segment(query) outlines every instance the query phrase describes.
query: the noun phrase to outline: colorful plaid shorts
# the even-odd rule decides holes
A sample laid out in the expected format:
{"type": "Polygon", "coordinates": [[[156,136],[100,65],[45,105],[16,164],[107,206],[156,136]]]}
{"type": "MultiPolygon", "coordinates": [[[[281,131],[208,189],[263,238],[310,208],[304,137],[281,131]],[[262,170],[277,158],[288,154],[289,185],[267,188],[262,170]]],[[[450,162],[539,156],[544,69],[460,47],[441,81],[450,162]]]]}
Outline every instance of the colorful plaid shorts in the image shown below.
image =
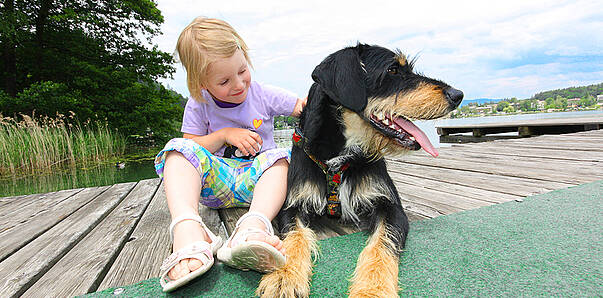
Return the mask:
{"type": "Polygon", "coordinates": [[[251,160],[227,158],[216,156],[192,140],[184,138],[176,138],[169,141],[164,148],[155,158],[155,168],[158,175],[163,178],[163,170],[166,156],[168,151],[177,151],[183,154],[188,161],[197,169],[201,177],[201,203],[211,208],[248,207],[253,197],[253,190],[262,173],[273,165],[277,161],[284,158],[289,162],[291,154],[290,148],[278,148],[264,151],[251,160]]]}

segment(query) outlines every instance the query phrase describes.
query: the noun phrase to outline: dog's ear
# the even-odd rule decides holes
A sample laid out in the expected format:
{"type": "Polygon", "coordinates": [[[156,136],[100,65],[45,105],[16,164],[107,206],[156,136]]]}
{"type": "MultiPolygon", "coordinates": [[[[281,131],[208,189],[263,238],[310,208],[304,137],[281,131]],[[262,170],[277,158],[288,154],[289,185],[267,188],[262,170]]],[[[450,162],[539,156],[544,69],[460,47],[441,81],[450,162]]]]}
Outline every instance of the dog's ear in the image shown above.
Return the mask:
{"type": "Polygon", "coordinates": [[[313,80],[321,86],[323,90],[332,100],[353,111],[359,113],[367,106],[366,83],[366,73],[361,64],[358,52],[358,47],[344,49],[333,53],[320,63],[314,70],[312,74],[313,80]]]}

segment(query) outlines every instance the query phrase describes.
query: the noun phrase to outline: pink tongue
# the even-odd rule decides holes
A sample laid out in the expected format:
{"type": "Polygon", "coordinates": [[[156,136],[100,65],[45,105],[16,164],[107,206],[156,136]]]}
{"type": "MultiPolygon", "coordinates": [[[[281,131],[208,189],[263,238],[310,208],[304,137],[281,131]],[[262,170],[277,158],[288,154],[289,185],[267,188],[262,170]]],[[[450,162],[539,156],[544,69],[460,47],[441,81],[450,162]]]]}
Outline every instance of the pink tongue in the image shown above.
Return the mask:
{"type": "Polygon", "coordinates": [[[413,123],[405,119],[401,118],[397,118],[393,121],[403,129],[414,137],[416,141],[420,144],[423,149],[434,157],[437,157],[439,154],[437,150],[431,143],[425,133],[421,130],[413,123]]]}

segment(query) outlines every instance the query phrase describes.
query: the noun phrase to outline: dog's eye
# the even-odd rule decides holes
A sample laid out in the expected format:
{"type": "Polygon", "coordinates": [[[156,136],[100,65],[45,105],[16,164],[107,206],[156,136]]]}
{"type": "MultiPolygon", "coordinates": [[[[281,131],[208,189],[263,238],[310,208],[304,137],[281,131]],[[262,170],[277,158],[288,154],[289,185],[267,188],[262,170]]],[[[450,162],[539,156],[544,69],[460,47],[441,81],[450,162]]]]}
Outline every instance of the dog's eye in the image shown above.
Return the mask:
{"type": "Polygon", "coordinates": [[[399,71],[398,67],[394,66],[390,66],[387,70],[388,73],[393,75],[397,75],[399,72],[399,71]]]}

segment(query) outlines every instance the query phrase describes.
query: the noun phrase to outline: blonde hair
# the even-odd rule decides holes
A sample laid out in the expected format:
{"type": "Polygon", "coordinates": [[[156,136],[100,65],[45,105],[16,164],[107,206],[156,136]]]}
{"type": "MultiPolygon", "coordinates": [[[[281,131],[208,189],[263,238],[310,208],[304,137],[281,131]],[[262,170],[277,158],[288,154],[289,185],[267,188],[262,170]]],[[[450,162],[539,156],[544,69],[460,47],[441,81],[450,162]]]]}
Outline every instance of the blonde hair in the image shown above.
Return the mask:
{"type": "Polygon", "coordinates": [[[248,47],[232,26],[222,20],[203,17],[197,17],[182,31],[178,39],[175,55],[185,68],[187,73],[187,84],[191,97],[200,102],[206,102],[202,95],[202,86],[207,85],[207,72],[210,64],[216,60],[230,57],[239,49],[242,51],[249,65],[251,66],[251,62],[248,55],[248,47]]]}

